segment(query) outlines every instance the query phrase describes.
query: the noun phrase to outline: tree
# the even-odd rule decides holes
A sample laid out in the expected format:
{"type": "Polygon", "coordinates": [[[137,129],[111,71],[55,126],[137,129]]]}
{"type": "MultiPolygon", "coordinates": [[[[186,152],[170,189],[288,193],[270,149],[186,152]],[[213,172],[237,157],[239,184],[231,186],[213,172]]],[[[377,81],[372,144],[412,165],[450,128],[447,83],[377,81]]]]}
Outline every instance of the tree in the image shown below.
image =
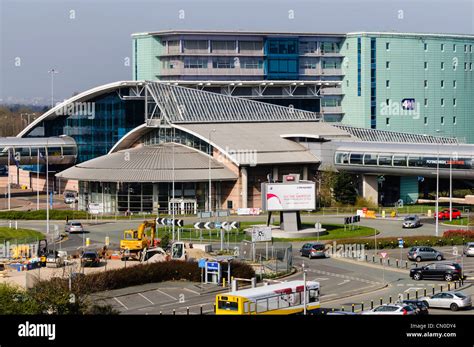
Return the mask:
{"type": "Polygon", "coordinates": [[[334,178],[333,192],[335,200],[340,203],[353,205],[356,201],[357,196],[357,192],[355,187],[356,183],[355,176],[351,174],[345,172],[341,172],[334,178]]]}

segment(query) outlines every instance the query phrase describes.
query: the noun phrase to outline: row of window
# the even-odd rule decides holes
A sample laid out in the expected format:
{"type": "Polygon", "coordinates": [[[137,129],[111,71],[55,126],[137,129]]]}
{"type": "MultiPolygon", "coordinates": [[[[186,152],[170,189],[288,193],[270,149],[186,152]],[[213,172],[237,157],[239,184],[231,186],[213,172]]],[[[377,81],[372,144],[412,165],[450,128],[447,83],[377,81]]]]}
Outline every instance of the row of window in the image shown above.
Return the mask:
{"type": "MultiPolygon", "coordinates": [[[[445,118],[447,117],[441,116],[440,119],[440,123],[441,125],[445,125],[445,118]]],[[[457,118],[458,117],[454,116],[452,118],[452,124],[455,125],[457,124],[457,118]]],[[[386,125],[389,126],[390,126],[390,122],[391,118],[389,117],[387,117],[386,120],[386,125]]],[[[424,125],[428,125],[428,117],[424,117],[424,125]]]]}
{"type": "MultiPolygon", "coordinates": [[[[428,80],[424,80],[423,82],[424,88],[428,88],[428,80]]],[[[445,82],[446,81],[442,80],[440,82],[440,87],[443,88],[445,87],[445,82]]],[[[455,80],[454,79],[452,84],[453,88],[457,88],[457,81],[455,80]]],[[[390,80],[386,80],[386,84],[385,82],[387,88],[390,88],[390,80]]]]}
{"type": "Polygon", "coordinates": [[[357,165],[378,166],[401,167],[422,167],[431,168],[439,166],[440,168],[467,169],[472,169],[472,158],[470,157],[454,158],[434,155],[428,156],[416,154],[403,154],[381,153],[367,153],[345,152],[336,152],[334,158],[335,164],[344,165],[357,165]]]}
{"type": "MultiPolygon", "coordinates": [[[[263,69],[263,59],[251,59],[253,58],[242,59],[231,57],[230,58],[222,57],[220,58],[213,58],[211,62],[212,64],[212,68],[219,69],[223,68],[228,69],[239,67],[243,69],[263,69]]],[[[184,69],[201,69],[208,68],[209,64],[208,58],[198,58],[190,57],[184,59],[184,69]]],[[[163,64],[163,68],[168,69],[172,69],[176,67],[176,62],[164,61],[163,64]]]]}
{"type": "MultiPolygon", "coordinates": [[[[452,100],[452,104],[455,108],[457,105],[457,98],[453,98],[452,100]]],[[[441,106],[444,107],[445,105],[445,99],[443,98],[441,98],[440,101],[441,106]]],[[[424,106],[427,107],[428,107],[428,100],[426,97],[424,100],[424,106]]],[[[386,99],[386,105],[389,106],[391,105],[391,99],[386,99]]]]}
{"type": "MultiPolygon", "coordinates": [[[[46,149],[43,147],[30,147],[26,146],[24,147],[11,147],[10,149],[6,148],[0,148],[0,157],[8,157],[9,152],[12,159],[14,158],[19,159],[22,157],[34,158],[38,156],[38,149],[41,156],[46,157],[46,149]]],[[[56,147],[47,147],[47,155],[51,157],[76,156],[76,146],[60,146],[56,147]]]]}
{"type": "MultiPolygon", "coordinates": [[[[299,44],[299,50],[300,54],[313,54],[318,52],[318,42],[316,41],[301,41],[299,44]]],[[[324,42],[319,42],[320,51],[322,54],[327,53],[339,53],[340,49],[340,44],[336,42],[326,42],[322,41],[324,42]]]]}
{"type": "Polygon", "coordinates": [[[179,40],[170,40],[164,42],[168,54],[191,53],[199,52],[204,53],[233,53],[237,52],[244,53],[261,53],[263,50],[263,41],[257,41],[223,40],[182,40],[182,50],[181,48],[179,40]]]}
{"type": "MultiPolygon", "coordinates": [[[[464,53],[472,53],[472,45],[470,44],[464,44],[464,53]]],[[[441,52],[444,52],[445,50],[445,44],[441,42],[440,47],[441,52]]],[[[457,52],[457,44],[452,44],[452,50],[453,52],[457,52]]],[[[428,51],[428,43],[424,43],[423,45],[424,51],[428,51]]],[[[386,50],[389,51],[390,49],[390,42],[386,42],[385,47],[386,45],[386,50]]]]}

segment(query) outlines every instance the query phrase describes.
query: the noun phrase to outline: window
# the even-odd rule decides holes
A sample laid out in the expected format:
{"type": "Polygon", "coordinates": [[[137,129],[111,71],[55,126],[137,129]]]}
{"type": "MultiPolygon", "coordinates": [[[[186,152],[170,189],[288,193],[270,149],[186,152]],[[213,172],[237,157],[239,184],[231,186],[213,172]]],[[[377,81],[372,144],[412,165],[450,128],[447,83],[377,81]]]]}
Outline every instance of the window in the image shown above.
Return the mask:
{"type": "Polygon", "coordinates": [[[427,107],[428,105],[428,100],[426,97],[424,100],[424,106],[427,107]]]}
{"type": "Polygon", "coordinates": [[[301,41],[299,45],[299,50],[301,54],[308,54],[317,53],[317,42],[315,41],[301,41]]]}
{"type": "Polygon", "coordinates": [[[388,116],[386,119],[386,125],[389,126],[390,124],[390,119],[388,116]]]}
{"type": "MultiPolygon", "coordinates": [[[[415,156],[409,155],[408,162],[409,166],[412,167],[422,167],[423,165],[423,158],[419,156],[415,156]]],[[[426,120],[426,117],[425,118],[426,120]]]]}
{"type": "Polygon", "coordinates": [[[441,51],[444,52],[444,44],[441,44],[441,51]]]}
{"type": "Polygon", "coordinates": [[[469,52],[472,53],[472,45],[469,45],[469,52]]]}
{"type": "Polygon", "coordinates": [[[240,53],[253,53],[258,52],[256,53],[262,52],[262,49],[263,45],[261,41],[240,41],[239,43],[240,49],[240,53]]]}
{"type": "Polygon", "coordinates": [[[178,40],[173,40],[175,41],[167,41],[167,45],[168,51],[169,54],[173,54],[180,53],[180,44],[178,40]]]}
{"type": "Polygon", "coordinates": [[[377,165],[377,155],[375,154],[370,154],[366,153],[364,156],[364,165],[377,165]]]}
{"type": "Polygon", "coordinates": [[[456,98],[453,98],[453,106],[456,107],[457,103],[457,102],[456,98]]]}
{"type": "Polygon", "coordinates": [[[261,69],[263,66],[263,61],[259,59],[245,58],[243,59],[241,59],[241,68],[244,69],[261,69]]]}
{"type": "Polygon", "coordinates": [[[184,52],[195,53],[207,53],[208,49],[208,41],[206,40],[184,40],[184,52]]]}
{"type": "Polygon", "coordinates": [[[214,69],[219,69],[223,68],[228,69],[233,68],[235,67],[233,58],[214,58],[212,64],[214,69]]]}
{"type": "Polygon", "coordinates": [[[466,61],[464,64],[464,69],[466,72],[468,68],[468,64],[466,61]]]}
{"type": "Polygon", "coordinates": [[[428,123],[428,117],[424,117],[424,125],[427,125],[428,123]]]}
{"type": "Polygon", "coordinates": [[[380,154],[378,158],[378,165],[385,166],[392,166],[392,155],[388,155],[380,154]]]}
{"type": "Polygon", "coordinates": [[[407,156],[405,155],[394,155],[393,158],[393,165],[396,166],[403,166],[401,167],[407,166],[407,156]]]}
{"type": "Polygon", "coordinates": [[[386,49],[387,51],[390,50],[390,43],[388,42],[386,42],[386,49]]]}
{"type": "Polygon", "coordinates": [[[349,80],[346,80],[346,86],[349,87],[349,80]]]}
{"type": "Polygon", "coordinates": [[[444,88],[444,80],[441,80],[441,88],[444,88]]]}
{"type": "Polygon", "coordinates": [[[386,61],[386,69],[390,69],[390,62],[388,61],[386,61]]]}
{"type": "Polygon", "coordinates": [[[441,119],[441,125],[444,125],[444,116],[442,116],[441,119]]]}
{"type": "Polygon", "coordinates": [[[453,116],[453,124],[456,125],[457,124],[457,120],[456,116],[453,116]]]}
{"type": "Polygon", "coordinates": [[[441,70],[444,70],[444,62],[441,62],[441,70]]]}
{"type": "Polygon", "coordinates": [[[390,86],[390,81],[388,80],[386,80],[386,87],[389,88],[390,86]]]}
{"type": "Polygon", "coordinates": [[[468,45],[465,44],[464,47],[464,52],[467,53],[468,51],[468,45]]]}
{"type": "Polygon", "coordinates": [[[427,51],[428,49],[428,44],[426,43],[424,43],[424,51],[427,51]]]}
{"type": "Polygon", "coordinates": [[[346,50],[349,50],[349,43],[346,43],[346,50]]]}
{"type": "Polygon", "coordinates": [[[441,98],[441,106],[444,107],[444,98],[441,98]]]}
{"type": "Polygon", "coordinates": [[[349,153],[337,152],[336,151],[335,163],[338,164],[349,164],[349,153]]]}
{"type": "Polygon", "coordinates": [[[457,85],[456,80],[453,80],[453,88],[456,88],[457,85]]]}
{"type": "Polygon", "coordinates": [[[303,69],[317,69],[317,65],[318,65],[316,60],[312,60],[306,59],[307,60],[303,60],[302,65],[303,69]]]}
{"type": "Polygon", "coordinates": [[[469,70],[472,71],[472,63],[473,62],[469,63],[469,70]]]}
{"type": "Polygon", "coordinates": [[[363,164],[363,154],[359,153],[351,153],[350,156],[350,164],[363,164]]]}
{"type": "Polygon", "coordinates": [[[428,81],[426,80],[424,80],[424,87],[427,88],[428,86],[428,81]]]}
{"type": "Polygon", "coordinates": [[[456,52],[456,44],[453,44],[453,52],[456,52]]]}
{"type": "Polygon", "coordinates": [[[211,41],[212,52],[217,53],[234,53],[236,50],[236,41],[211,41]]]}
{"type": "Polygon", "coordinates": [[[425,61],[424,64],[424,69],[427,70],[428,68],[428,62],[425,61]]]}
{"type": "Polygon", "coordinates": [[[184,67],[185,69],[189,68],[190,69],[207,68],[207,58],[190,58],[186,57],[184,61],[184,67]]]}

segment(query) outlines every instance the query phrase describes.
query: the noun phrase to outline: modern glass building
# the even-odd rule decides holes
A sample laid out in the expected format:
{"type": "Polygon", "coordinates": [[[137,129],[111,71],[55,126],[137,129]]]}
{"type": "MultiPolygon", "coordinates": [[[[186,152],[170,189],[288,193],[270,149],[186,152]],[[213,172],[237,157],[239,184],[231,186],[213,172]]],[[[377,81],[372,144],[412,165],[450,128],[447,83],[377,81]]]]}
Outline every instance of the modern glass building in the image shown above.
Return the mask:
{"type": "Polygon", "coordinates": [[[326,121],[334,121],[357,127],[451,137],[456,137],[462,142],[474,143],[474,126],[472,121],[474,105],[473,90],[473,57],[474,35],[360,32],[343,34],[203,31],[161,31],[133,34],[133,79],[138,80],[159,80],[208,91],[247,98],[321,113],[326,121]]]}

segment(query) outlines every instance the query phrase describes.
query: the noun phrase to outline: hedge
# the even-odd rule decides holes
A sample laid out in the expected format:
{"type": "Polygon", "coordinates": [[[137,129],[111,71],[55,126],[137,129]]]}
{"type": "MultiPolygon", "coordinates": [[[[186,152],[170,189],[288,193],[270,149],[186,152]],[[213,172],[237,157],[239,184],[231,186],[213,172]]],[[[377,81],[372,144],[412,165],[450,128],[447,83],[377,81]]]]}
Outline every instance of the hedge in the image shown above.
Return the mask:
{"type": "Polygon", "coordinates": [[[450,230],[446,231],[443,233],[443,237],[448,238],[455,238],[453,237],[459,238],[463,238],[469,240],[473,240],[474,238],[474,230],[468,230],[458,229],[456,230],[450,230]]]}
{"type": "MultiPolygon", "coordinates": [[[[89,274],[80,277],[72,282],[72,291],[79,294],[89,294],[104,291],[151,283],[182,280],[197,282],[201,282],[201,270],[196,262],[169,261],[149,264],[141,264],[124,268],[89,274]]],[[[239,262],[233,262],[231,266],[231,276],[250,279],[256,275],[251,265],[239,262]]],[[[49,280],[38,282],[35,288],[41,288],[44,286],[57,286],[61,288],[68,288],[68,279],[58,278],[54,278],[49,280]]]]}

